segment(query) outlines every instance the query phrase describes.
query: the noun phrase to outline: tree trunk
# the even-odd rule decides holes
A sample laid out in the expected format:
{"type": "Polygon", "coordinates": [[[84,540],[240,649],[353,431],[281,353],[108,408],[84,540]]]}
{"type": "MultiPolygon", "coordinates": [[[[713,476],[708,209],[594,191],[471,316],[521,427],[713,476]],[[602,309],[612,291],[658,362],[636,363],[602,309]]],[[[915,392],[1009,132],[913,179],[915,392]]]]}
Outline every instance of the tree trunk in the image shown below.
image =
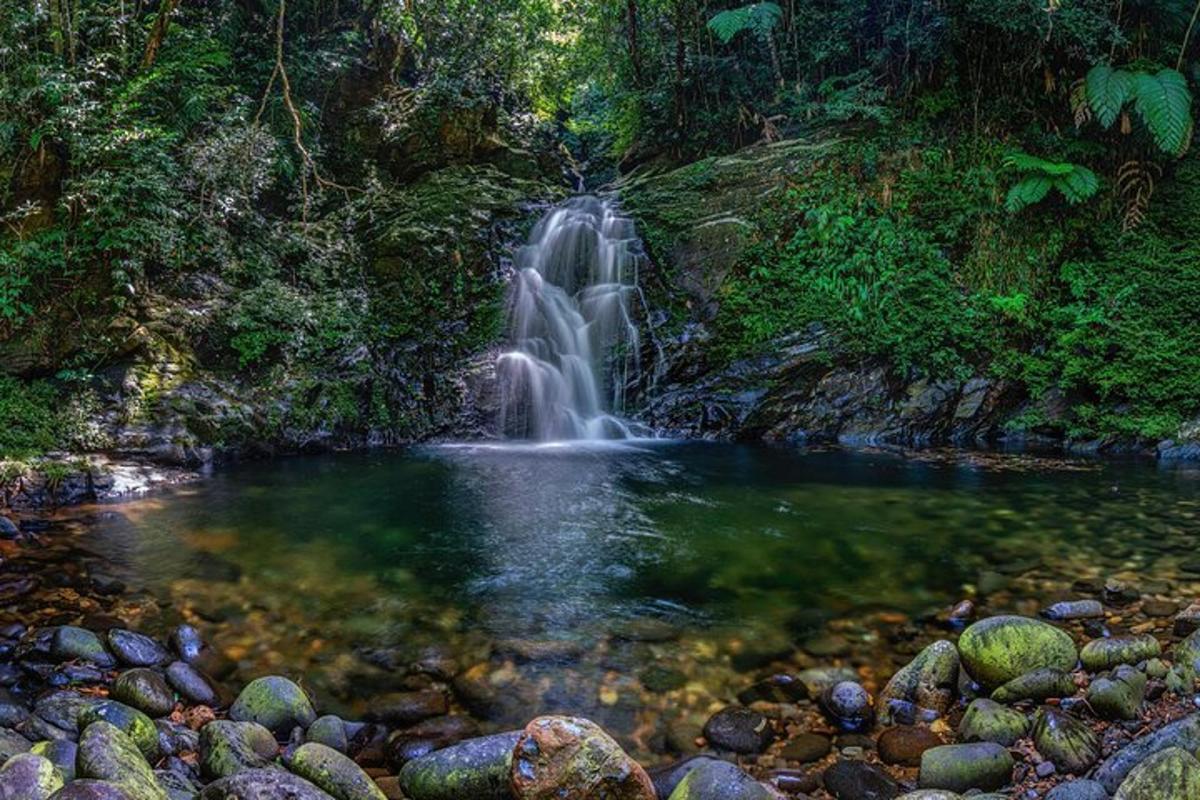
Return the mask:
{"type": "Polygon", "coordinates": [[[178,4],[179,0],[162,0],[158,13],[149,36],[140,68],[146,70],[153,66],[157,58],[170,23],[170,18],[178,4]]]}
{"type": "Polygon", "coordinates": [[[61,58],[64,53],[64,45],[65,37],[60,0],[48,0],[49,13],[51,22],[51,39],[53,51],[55,55],[61,58]]]}
{"type": "Polygon", "coordinates": [[[644,86],[644,82],[639,40],[638,6],[636,0],[627,0],[626,11],[626,17],[628,49],[636,87],[640,88],[644,86]]]}
{"type": "Polygon", "coordinates": [[[677,0],[675,25],[676,35],[674,87],[674,99],[676,124],[680,149],[686,136],[687,120],[684,80],[686,67],[686,44],[684,36],[685,16],[686,12],[683,0],[677,0]]]}

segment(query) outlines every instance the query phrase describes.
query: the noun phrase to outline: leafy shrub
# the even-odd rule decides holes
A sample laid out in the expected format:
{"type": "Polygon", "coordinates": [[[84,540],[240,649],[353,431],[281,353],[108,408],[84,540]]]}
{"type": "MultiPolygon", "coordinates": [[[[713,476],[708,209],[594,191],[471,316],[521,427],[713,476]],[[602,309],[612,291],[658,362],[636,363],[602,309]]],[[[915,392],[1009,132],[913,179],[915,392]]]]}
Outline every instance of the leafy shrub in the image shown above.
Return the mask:
{"type": "Polygon", "coordinates": [[[26,383],[12,377],[0,375],[0,458],[20,458],[38,454],[59,446],[57,406],[59,401],[58,394],[50,384],[43,382],[26,383]]]}

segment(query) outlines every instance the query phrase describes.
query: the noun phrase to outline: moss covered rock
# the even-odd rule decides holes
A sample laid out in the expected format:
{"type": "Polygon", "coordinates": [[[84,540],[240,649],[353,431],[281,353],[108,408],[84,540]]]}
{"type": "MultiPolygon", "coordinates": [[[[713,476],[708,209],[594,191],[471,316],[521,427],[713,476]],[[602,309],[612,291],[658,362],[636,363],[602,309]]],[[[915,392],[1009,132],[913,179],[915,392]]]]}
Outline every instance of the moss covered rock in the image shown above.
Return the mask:
{"type": "Polygon", "coordinates": [[[316,713],[310,699],[300,687],[289,679],[278,676],[267,676],[253,681],[245,687],[229,710],[230,719],[241,722],[255,722],[276,734],[288,734],[295,726],[306,728],[316,720],[316,713]]]}
{"type": "Polygon", "coordinates": [[[311,742],[296,748],[287,761],[287,766],[291,771],[325,791],[337,800],[388,800],[372,779],[350,758],[323,744],[311,742]]]}
{"type": "Polygon", "coordinates": [[[525,728],[514,750],[510,782],[515,800],[553,800],[562,796],[584,800],[657,800],[653,784],[643,768],[628,756],[615,741],[596,724],[584,718],[561,716],[544,716],[532,720],[525,728]]]}
{"type": "Polygon", "coordinates": [[[98,720],[88,725],[80,737],[77,764],[77,771],[80,777],[110,782],[126,793],[133,800],[169,800],[167,794],[158,784],[149,765],[137,744],[120,729],[104,720],[98,720]]]}
{"type": "Polygon", "coordinates": [[[881,715],[885,720],[891,718],[891,704],[896,700],[915,704],[919,708],[930,709],[943,715],[953,701],[959,675],[960,661],[957,649],[951,641],[941,640],[929,645],[890,679],[880,696],[881,715]]]}
{"type": "Polygon", "coordinates": [[[100,637],[92,631],[72,626],[62,626],[56,630],[52,642],[51,651],[54,656],[62,660],[70,660],[75,659],[89,661],[100,666],[113,666],[116,662],[114,656],[108,651],[100,637]]]}
{"type": "Polygon", "coordinates": [[[401,787],[410,800],[457,800],[468,797],[474,800],[509,800],[511,796],[509,780],[514,750],[522,732],[511,732],[468,740],[418,758],[405,764],[398,775],[401,787]]]}
{"type": "Polygon", "coordinates": [[[1101,752],[1100,740],[1089,726],[1072,716],[1047,708],[1040,709],[1034,723],[1033,736],[1036,749],[1045,758],[1055,764],[1059,771],[1074,774],[1082,774],[1092,767],[1099,759],[1101,752]]]}
{"type": "Polygon", "coordinates": [[[79,728],[84,729],[96,721],[102,720],[116,726],[134,742],[147,760],[152,762],[158,758],[159,754],[158,732],[152,720],[144,713],[132,707],[113,700],[106,700],[87,707],[79,715],[79,728]]]}
{"type": "Polygon", "coordinates": [[[330,795],[297,775],[278,769],[249,769],[211,783],[200,792],[200,800],[276,800],[332,800],[330,795]]]}
{"type": "Polygon", "coordinates": [[[1200,797],[1200,762],[1190,753],[1182,748],[1174,747],[1159,752],[1149,757],[1136,767],[1121,784],[1114,796],[1114,800],[1173,800],[1200,797]]]}
{"type": "Polygon", "coordinates": [[[997,616],[982,620],[968,627],[959,638],[958,647],[964,667],[975,680],[988,687],[996,687],[1040,668],[1053,668],[1070,672],[1076,665],[1078,655],[1074,642],[1068,634],[1049,624],[1035,619],[1017,616],[997,616]]]}
{"type": "Polygon", "coordinates": [[[201,773],[210,780],[226,777],[244,769],[265,767],[275,759],[279,749],[271,732],[255,722],[211,721],[201,729],[199,745],[201,773]]]}
{"type": "Polygon", "coordinates": [[[1089,685],[1086,696],[1088,704],[1099,718],[1109,720],[1130,720],[1136,718],[1144,699],[1147,682],[1147,676],[1133,667],[1122,665],[1113,670],[1111,674],[1097,678],[1089,685]]]}
{"type": "Polygon", "coordinates": [[[143,712],[152,717],[162,717],[174,710],[175,696],[161,675],[153,670],[145,668],[134,668],[121,673],[111,686],[110,693],[114,699],[143,712]]]}
{"type": "Polygon", "coordinates": [[[1067,697],[1075,693],[1076,687],[1071,675],[1061,670],[1053,668],[1043,668],[1012,679],[995,690],[991,695],[992,699],[1002,703],[1011,703],[1023,700],[1043,701],[1049,698],[1067,697]]]}
{"type": "Polygon", "coordinates": [[[54,764],[47,759],[32,753],[18,754],[7,760],[0,769],[0,797],[11,798],[22,800],[45,800],[64,785],[64,778],[54,764]]]}
{"type": "Polygon", "coordinates": [[[1200,714],[1194,714],[1164,726],[1151,734],[1135,739],[1105,761],[1092,777],[1110,792],[1115,792],[1130,773],[1140,764],[1155,754],[1171,748],[1181,748],[1188,752],[1200,752],[1200,714]]]}
{"type": "Polygon", "coordinates": [[[973,700],[963,717],[958,728],[959,737],[965,742],[992,742],[1008,747],[1027,734],[1029,727],[1029,721],[1024,713],[985,698],[973,700]]]}
{"type": "Polygon", "coordinates": [[[1014,765],[1013,758],[1003,746],[990,742],[980,742],[968,744],[947,745],[926,750],[922,757],[919,776],[920,786],[925,789],[941,789],[961,793],[972,789],[989,791],[1001,788],[1010,782],[1014,765]]]}
{"type": "Polygon", "coordinates": [[[1080,652],[1080,659],[1087,670],[1094,671],[1110,669],[1121,664],[1137,664],[1160,655],[1162,651],[1159,642],[1151,635],[1097,639],[1087,643],[1080,652]]]}

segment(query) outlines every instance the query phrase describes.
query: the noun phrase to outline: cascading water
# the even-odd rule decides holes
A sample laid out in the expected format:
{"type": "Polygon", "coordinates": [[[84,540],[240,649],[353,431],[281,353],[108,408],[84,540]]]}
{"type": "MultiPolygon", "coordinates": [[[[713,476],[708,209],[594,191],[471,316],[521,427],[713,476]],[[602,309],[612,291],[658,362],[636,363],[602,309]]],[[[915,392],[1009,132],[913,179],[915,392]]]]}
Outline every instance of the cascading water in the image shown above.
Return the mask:
{"type": "Polygon", "coordinates": [[[506,438],[546,441],[572,439],[617,439],[631,437],[629,426],[623,420],[625,386],[638,377],[640,344],[638,329],[629,315],[629,297],[635,293],[640,250],[632,220],[619,214],[610,200],[580,195],[549,211],[534,228],[529,243],[517,252],[517,272],[510,298],[510,340],[514,348],[499,357],[497,367],[501,393],[499,429],[506,438]]]}

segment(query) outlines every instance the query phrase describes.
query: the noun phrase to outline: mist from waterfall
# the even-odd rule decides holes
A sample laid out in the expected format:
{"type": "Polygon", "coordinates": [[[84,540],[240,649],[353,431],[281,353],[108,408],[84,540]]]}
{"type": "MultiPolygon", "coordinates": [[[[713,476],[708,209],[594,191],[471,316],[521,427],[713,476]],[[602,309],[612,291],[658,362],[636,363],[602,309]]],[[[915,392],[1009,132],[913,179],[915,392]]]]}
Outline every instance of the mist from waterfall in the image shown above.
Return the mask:
{"type": "Polygon", "coordinates": [[[636,292],[640,248],[632,219],[620,215],[611,200],[579,195],[550,210],[535,226],[528,244],[517,251],[517,273],[510,296],[509,319],[511,350],[500,355],[497,365],[500,393],[499,431],[505,438],[541,441],[630,438],[630,427],[622,419],[626,386],[639,374],[639,332],[629,313],[630,299],[636,292]]]}

